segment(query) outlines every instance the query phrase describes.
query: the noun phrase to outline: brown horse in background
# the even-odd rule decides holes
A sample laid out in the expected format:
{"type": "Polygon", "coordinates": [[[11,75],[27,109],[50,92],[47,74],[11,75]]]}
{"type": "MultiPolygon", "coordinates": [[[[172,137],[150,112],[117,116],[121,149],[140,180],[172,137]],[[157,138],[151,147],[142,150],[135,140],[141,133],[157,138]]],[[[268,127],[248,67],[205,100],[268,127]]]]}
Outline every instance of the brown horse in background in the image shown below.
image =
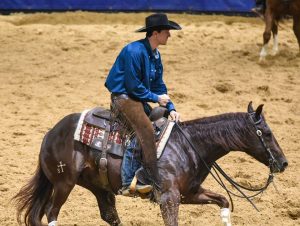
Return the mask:
{"type": "Polygon", "coordinates": [[[260,53],[260,61],[264,60],[268,53],[267,49],[268,43],[271,37],[271,31],[273,34],[273,38],[274,42],[272,55],[276,55],[278,52],[278,23],[280,19],[284,16],[289,15],[293,17],[293,30],[298,42],[299,48],[299,57],[300,55],[300,0],[266,0],[266,8],[264,16],[265,16],[265,30],[263,34],[263,45],[262,49],[260,53]]]}
{"type": "MultiPolygon", "coordinates": [[[[178,226],[178,213],[180,204],[217,204],[221,209],[222,220],[227,226],[231,225],[229,215],[229,203],[225,197],[203,188],[201,185],[211,171],[210,170],[218,159],[233,151],[243,151],[271,169],[271,173],[283,172],[288,164],[284,155],[272,132],[266,122],[262,112],[263,106],[261,105],[254,111],[250,102],[247,112],[230,113],[183,122],[174,127],[164,151],[158,162],[158,166],[162,189],[160,199],[155,201],[160,205],[162,216],[166,226],[178,226]]],[[[121,187],[121,179],[120,174],[122,158],[108,154],[108,176],[110,189],[105,188],[99,178],[99,174],[92,148],[74,140],[74,134],[81,114],[75,113],[67,116],[55,125],[45,136],[42,143],[39,158],[39,162],[34,176],[19,192],[14,198],[17,204],[18,222],[25,222],[25,226],[42,226],[41,220],[45,214],[50,226],[56,226],[59,212],[62,206],[66,201],[70,193],[76,184],[85,188],[92,192],[96,197],[102,219],[111,225],[121,225],[115,204],[115,196],[121,187]],[[21,219],[23,211],[25,213],[23,219],[21,219]]]]}

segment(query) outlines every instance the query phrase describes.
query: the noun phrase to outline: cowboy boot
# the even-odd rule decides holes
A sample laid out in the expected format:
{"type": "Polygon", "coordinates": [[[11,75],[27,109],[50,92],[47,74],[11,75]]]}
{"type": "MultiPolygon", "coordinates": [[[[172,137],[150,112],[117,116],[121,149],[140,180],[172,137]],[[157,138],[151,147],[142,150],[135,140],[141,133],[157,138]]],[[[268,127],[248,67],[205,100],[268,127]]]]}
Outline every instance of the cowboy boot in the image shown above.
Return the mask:
{"type": "Polygon", "coordinates": [[[152,186],[148,184],[144,184],[139,181],[137,181],[135,174],[136,171],[140,168],[141,168],[141,165],[140,160],[139,162],[135,153],[137,151],[142,151],[137,149],[137,141],[136,137],[131,140],[130,144],[124,154],[122,164],[121,172],[122,184],[122,188],[119,192],[119,194],[126,196],[130,196],[136,191],[142,194],[148,193],[152,190],[152,186]]]}

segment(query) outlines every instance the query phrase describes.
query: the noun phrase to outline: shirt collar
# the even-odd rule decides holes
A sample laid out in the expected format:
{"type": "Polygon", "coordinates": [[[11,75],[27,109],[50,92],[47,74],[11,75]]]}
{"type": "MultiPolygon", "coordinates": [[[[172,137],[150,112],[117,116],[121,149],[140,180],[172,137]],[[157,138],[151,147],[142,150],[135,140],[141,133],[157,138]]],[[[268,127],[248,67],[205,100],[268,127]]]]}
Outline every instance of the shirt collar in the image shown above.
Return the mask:
{"type": "Polygon", "coordinates": [[[152,51],[152,49],[149,41],[147,37],[143,40],[143,42],[147,50],[148,54],[150,57],[151,58],[159,59],[157,58],[159,58],[159,54],[157,48],[152,51]]]}

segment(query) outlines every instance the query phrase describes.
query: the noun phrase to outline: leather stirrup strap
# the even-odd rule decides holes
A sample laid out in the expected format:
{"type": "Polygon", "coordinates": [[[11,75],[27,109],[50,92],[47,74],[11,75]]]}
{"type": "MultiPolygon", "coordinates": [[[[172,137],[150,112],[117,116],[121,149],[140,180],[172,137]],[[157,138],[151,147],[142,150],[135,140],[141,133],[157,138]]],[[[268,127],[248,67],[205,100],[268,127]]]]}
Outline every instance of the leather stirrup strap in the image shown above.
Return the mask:
{"type": "Polygon", "coordinates": [[[102,145],[102,150],[101,157],[99,161],[99,172],[100,180],[103,186],[108,189],[110,190],[110,189],[107,172],[107,147],[110,131],[110,126],[109,122],[106,126],[105,130],[104,137],[102,145]]]}

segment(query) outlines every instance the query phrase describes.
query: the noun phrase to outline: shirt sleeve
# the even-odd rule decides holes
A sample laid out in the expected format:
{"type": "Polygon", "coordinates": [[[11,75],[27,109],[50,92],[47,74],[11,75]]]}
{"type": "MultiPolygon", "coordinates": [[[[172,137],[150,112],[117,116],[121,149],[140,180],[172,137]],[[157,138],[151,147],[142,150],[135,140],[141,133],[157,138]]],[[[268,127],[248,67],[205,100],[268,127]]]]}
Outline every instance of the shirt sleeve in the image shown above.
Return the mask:
{"type": "Polygon", "coordinates": [[[158,95],[152,92],[144,86],[142,81],[143,77],[143,71],[142,67],[143,63],[142,54],[138,54],[138,52],[134,51],[131,52],[129,51],[126,52],[125,61],[125,86],[128,93],[130,95],[139,100],[143,102],[158,102],[158,95]]]}
{"type": "MultiPolygon", "coordinates": [[[[159,64],[157,70],[161,70],[159,71],[159,75],[156,78],[151,84],[151,91],[156,94],[159,95],[166,94],[168,93],[167,88],[163,80],[163,67],[160,59],[159,64]]],[[[173,110],[177,111],[176,110],[174,105],[170,100],[166,106],[166,107],[170,113],[173,110]]]]}
{"type": "Polygon", "coordinates": [[[166,107],[168,110],[168,112],[170,112],[174,110],[175,112],[176,110],[174,105],[171,101],[167,103],[169,104],[166,105],[166,107]]]}
{"type": "MultiPolygon", "coordinates": [[[[155,94],[160,95],[169,93],[167,91],[167,90],[166,86],[162,79],[162,77],[158,78],[158,79],[154,81],[153,86],[152,84],[151,89],[155,94]]],[[[175,110],[175,108],[174,104],[170,101],[166,106],[166,107],[170,113],[173,110],[175,110]]]]}

